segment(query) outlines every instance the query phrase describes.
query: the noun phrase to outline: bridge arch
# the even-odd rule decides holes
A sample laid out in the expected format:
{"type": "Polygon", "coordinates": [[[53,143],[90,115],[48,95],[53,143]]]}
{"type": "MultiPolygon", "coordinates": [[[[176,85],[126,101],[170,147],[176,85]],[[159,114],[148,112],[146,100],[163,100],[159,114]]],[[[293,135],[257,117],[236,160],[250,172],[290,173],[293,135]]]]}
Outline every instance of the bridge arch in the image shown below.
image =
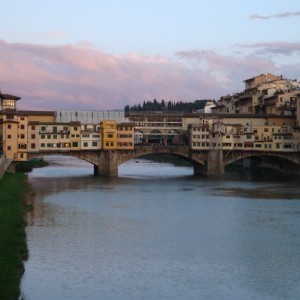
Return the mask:
{"type": "Polygon", "coordinates": [[[77,151],[44,151],[46,152],[32,153],[28,153],[28,160],[39,157],[52,156],[56,155],[57,156],[64,156],[73,157],[91,164],[94,168],[94,174],[97,175],[97,167],[99,163],[98,154],[97,156],[97,151],[89,151],[89,153],[85,152],[77,151]],[[90,153],[90,152],[94,152],[95,153],[90,153]]]}
{"type": "MultiPolygon", "coordinates": [[[[282,171],[288,171],[293,172],[294,169],[299,169],[300,161],[300,157],[298,153],[292,152],[287,153],[285,152],[273,152],[251,151],[233,151],[230,153],[224,153],[224,166],[227,166],[231,164],[240,160],[249,159],[257,159],[254,164],[273,169],[276,169],[282,171]]],[[[250,161],[247,162],[251,164],[250,161]]]]}
{"type": "Polygon", "coordinates": [[[159,144],[143,145],[136,145],[134,149],[130,150],[103,150],[55,151],[48,151],[36,153],[28,153],[28,159],[49,155],[62,155],[71,156],[90,163],[94,166],[94,174],[106,176],[118,176],[118,166],[131,159],[152,154],[167,154],[179,157],[191,163],[193,167],[195,175],[220,175],[224,174],[224,167],[229,165],[239,160],[254,157],[258,158],[255,163],[256,166],[276,169],[283,172],[292,173],[299,173],[300,160],[300,156],[298,152],[281,152],[269,151],[271,152],[259,151],[231,150],[227,152],[221,149],[205,151],[191,151],[190,146],[178,145],[171,145],[159,144]]]}
{"type": "Polygon", "coordinates": [[[203,174],[203,170],[205,163],[206,159],[206,155],[203,153],[196,155],[190,155],[189,150],[187,152],[188,146],[180,146],[168,145],[170,146],[155,144],[157,145],[144,145],[135,147],[135,150],[129,153],[120,153],[118,161],[118,166],[132,159],[154,154],[159,154],[164,155],[166,154],[177,157],[186,161],[190,163],[193,167],[195,175],[199,174],[203,174]]]}

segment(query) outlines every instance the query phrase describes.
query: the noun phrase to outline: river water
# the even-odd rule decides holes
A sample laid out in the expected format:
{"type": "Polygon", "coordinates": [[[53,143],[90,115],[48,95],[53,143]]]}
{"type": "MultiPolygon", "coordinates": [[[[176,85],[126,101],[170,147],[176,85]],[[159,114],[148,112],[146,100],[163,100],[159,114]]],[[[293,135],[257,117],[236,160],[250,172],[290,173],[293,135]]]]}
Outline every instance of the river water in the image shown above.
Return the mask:
{"type": "Polygon", "coordinates": [[[299,179],[288,178],[269,173],[228,173],[222,178],[193,178],[191,168],[140,160],[132,160],[119,167],[119,178],[107,178],[93,177],[93,166],[81,161],[63,157],[48,157],[51,166],[35,170],[28,175],[34,193],[29,195],[33,202],[34,210],[29,214],[27,231],[29,254],[22,282],[22,295],[25,300],[104,299],[117,300],[204,299],[300,299],[300,192],[299,179]]]}

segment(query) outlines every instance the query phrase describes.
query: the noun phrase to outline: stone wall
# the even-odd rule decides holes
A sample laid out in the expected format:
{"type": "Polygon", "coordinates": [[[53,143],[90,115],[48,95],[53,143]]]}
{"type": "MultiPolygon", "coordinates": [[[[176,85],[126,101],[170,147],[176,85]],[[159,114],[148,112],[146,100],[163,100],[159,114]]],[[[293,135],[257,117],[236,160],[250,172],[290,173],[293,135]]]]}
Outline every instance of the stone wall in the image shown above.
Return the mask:
{"type": "Polygon", "coordinates": [[[0,155],[0,181],[4,175],[5,171],[5,158],[3,154],[1,157],[0,155]]]}

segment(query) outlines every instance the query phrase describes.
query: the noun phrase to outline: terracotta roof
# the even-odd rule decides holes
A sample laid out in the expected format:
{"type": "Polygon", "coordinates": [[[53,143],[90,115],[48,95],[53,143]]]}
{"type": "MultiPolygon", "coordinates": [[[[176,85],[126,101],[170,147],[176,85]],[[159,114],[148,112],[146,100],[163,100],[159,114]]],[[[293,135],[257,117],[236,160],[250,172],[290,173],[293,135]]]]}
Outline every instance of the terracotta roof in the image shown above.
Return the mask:
{"type": "Polygon", "coordinates": [[[0,98],[2,99],[6,99],[19,100],[22,98],[20,97],[8,94],[2,94],[0,91],[0,98]]]}

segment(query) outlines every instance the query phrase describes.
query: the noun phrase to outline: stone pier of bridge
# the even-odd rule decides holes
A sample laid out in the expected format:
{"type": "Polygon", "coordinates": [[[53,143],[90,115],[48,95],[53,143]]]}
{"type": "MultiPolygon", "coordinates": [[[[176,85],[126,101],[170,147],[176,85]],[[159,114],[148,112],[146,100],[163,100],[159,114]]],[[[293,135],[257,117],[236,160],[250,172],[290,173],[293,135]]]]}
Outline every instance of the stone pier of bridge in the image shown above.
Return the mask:
{"type": "Polygon", "coordinates": [[[118,151],[114,150],[109,150],[105,151],[100,151],[98,154],[98,163],[94,165],[94,176],[102,176],[113,177],[118,176],[119,155],[118,151]]]}
{"type": "Polygon", "coordinates": [[[202,160],[203,164],[198,164],[199,159],[194,159],[193,167],[194,169],[194,175],[197,176],[205,175],[206,176],[220,176],[224,174],[225,170],[224,162],[223,157],[223,151],[221,150],[210,150],[204,155],[204,159],[202,160]]]}
{"type": "MultiPolygon", "coordinates": [[[[103,150],[93,154],[93,156],[85,159],[93,163],[94,167],[94,176],[107,176],[109,177],[118,176],[118,166],[124,162],[131,159],[138,157],[147,153],[142,153],[135,151],[103,150]]],[[[176,155],[188,160],[192,163],[194,170],[194,175],[197,176],[203,175],[212,176],[220,176],[224,174],[224,169],[223,150],[211,150],[199,156],[195,156],[190,152],[185,155],[178,155],[178,153],[173,153],[170,151],[163,151],[158,149],[156,153],[155,151],[152,153],[169,154],[176,155]]]]}

